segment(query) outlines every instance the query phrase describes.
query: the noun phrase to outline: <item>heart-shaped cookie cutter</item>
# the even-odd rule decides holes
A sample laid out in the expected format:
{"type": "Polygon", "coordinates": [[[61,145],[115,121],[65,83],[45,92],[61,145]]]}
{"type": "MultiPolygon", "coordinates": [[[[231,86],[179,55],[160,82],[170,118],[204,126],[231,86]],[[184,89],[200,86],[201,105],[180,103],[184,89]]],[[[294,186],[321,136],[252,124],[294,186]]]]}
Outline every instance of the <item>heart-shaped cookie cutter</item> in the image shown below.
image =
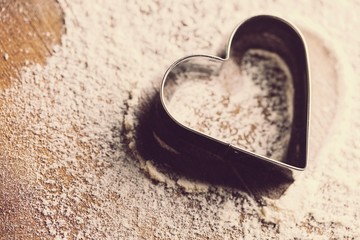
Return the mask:
{"type": "Polygon", "coordinates": [[[170,149],[175,152],[195,154],[201,158],[209,156],[225,160],[235,164],[239,163],[242,167],[252,165],[256,170],[261,166],[269,166],[281,170],[305,170],[308,154],[309,115],[310,101],[310,78],[306,45],[301,33],[294,25],[278,17],[266,15],[259,15],[246,20],[236,27],[229,40],[225,58],[206,55],[191,55],[178,60],[169,67],[162,80],[160,92],[160,100],[156,112],[157,119],[154,129],[155,136],[170,149]],[[207,135],[181,123],[173,117],[168,108],[167,104],[176,88],[175,78],[179,72],[194,71],[210,75],[219,70],[224,62],[228,60],[233,51],[241,55],[250,49],[263,49],[278,55],[286,62],[291,74],[294,88],[293,105],[293,117],[289,143],[284,154],[284,159],[280,161],[263,156],[207,135]]]}

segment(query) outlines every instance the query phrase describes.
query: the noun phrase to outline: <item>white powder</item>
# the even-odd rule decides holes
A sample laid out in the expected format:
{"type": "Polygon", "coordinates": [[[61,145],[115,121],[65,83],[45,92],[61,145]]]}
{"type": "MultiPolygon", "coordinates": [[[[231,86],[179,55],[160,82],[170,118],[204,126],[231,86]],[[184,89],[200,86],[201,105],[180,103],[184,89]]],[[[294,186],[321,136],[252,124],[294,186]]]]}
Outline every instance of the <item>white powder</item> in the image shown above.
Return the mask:
{"type": "Polygon", "coordinates": [[[176,78],[176,89],[167,107],[172,115],[182,124],[207,135],[263,156],[279,160],[283,160],[283,155],[289,140],[292,120],[293,89],[291,76],[285,63],[275,54],[261,50],[249,50],[238,65],[234,59],[225,62],[217,75],[210,75],[207,80],[194,73],[181,72],[176,78]]]}
{"type": "Polygon", "coordinates": [[[5,53],[4,56],[4,60],[7,61],[8,61],[9,57],[8,53],[5,53]]]}
{"type": "MultiPolygon", "coordinates": [[[[19,237],[18,230],[22,231],[24,238],[67,239],[289,239],[296,237],[308,239],[335,238],[359,238],[360,182],[360,138],[359,134],[360,122],[359,91],[359,40],[354,34],[360,8],[356,1],[332,2],[310,1],[301,5],[288,1],[184,1],[60,1],[65,13],[66,34],[62,40],[62,46],[54,47],[54,53],[45,66],[32,66],[22,71],[21,79],[5,92],[1,93],[0,135],[3,166],[1,170],[0,193],[2,221],[0,231],[8,239],[19,237]],[[310,141],[311,153],[308,169],[296,179],[283,197],[277,200],[265,200],[268,207],[264,209],[239,190],[208,185],[208,192],[184,193],[181,187],[169,187],[163,183],[154,183],[141,169],[140,163],[127,153],[131,149],[135,151],[135,132],[138,123],[135,116],[143,96],[158,88],[163,73],[172,61],[192,53],[214,54],[225,47],[228,34],[240,20],[259,12],[280,12],[283,17],[290,18],[296,13],[301,16],[302,29],[314,29],[314,33],[306,33],[311,56],[312,72],[312,131],[310,141]],[[334,48],[341,46],[344,55],[334,55],[334,48]],[[131,140],[129,147],[124,147],[121,142],[126,139],[131,140]],[[20,227],[17,222],[22,219],[29,225],[20,227]],[[325,46],[331,39],[339,44],[325,46]],[[311,16],[311,22],[306,22],[305,16],[311,16]],[[126,136],[122,133],[122,126],[126,127],[126,136]]],[[[160,179],[168,177],[165,171],[160,179]]]]}
{"type": "Polygon", "coordinates": [[[208,185],[203,183],[197,182],[193,180],[192,181],[185,178],[179,178],[176,183],[181,187],[183,188],[185,192],[189,193],[193,193],[206,192],[208,191],[209,187],[208,185]]]}

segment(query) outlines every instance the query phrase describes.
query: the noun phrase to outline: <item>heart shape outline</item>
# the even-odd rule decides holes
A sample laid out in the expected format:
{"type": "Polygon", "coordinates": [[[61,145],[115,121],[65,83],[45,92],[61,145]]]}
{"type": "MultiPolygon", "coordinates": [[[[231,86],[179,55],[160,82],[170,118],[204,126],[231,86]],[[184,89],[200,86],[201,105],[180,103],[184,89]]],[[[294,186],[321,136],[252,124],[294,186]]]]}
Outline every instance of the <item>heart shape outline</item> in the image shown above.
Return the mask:
{"type": "Polygon", "coordinates": [[[231,162],[241,161],[245,160],[249,165],[250,161],[259,162],[262,164],[274,166],[286,169],[299,170],[304,170],[307,164],[310,109],[310,77],[309,64],[306,44],[300,31],[292,24],[285,20],[275,16],[265,15],[259,15],[247,19],[238,25],[231,34],[226,50],[226,54],[224,58],[210,55],[192,55],[179,59],[170,66],[163,77],[160,90],[160,103],[157,109],[157,115],[158,123],[154,133],[176,152],[192,152],[192,154],[206,153],[224,159],[230,159],[231,162]],[[173,117],[167,107],[166,98],[174,91],[168,83],[175,79],[178,72],[182,72],[190,68],[194,69],[205,74],[210,74],[215,72],[220,69],[222,64],[229,60],[232,52],[236,51],[241,55],[248,50],[253,48],[263,49],[277,54],[284,59],[290,70],[293,79],[294,91],[293,121],[291,127],[291,132],[290,139],[285,156],[284,161],[280,161],[263,156],[215,138],[211,136],[198,131],[183,124],[173,117]]]}

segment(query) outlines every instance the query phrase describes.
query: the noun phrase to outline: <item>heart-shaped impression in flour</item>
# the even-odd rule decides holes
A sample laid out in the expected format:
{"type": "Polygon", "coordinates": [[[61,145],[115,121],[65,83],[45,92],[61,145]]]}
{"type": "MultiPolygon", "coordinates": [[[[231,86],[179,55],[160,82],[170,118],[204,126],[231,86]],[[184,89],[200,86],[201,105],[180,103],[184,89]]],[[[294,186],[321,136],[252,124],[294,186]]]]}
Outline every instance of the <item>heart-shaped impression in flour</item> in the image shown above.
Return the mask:
{"type": "Polygon", "coordinates": [[[307,50],[302,36],[294,26],[282,19],[272,16],[262,15],[253,17],[245,21],[236,28],[230,38],[225,58],[203,55],[194,55],[183,58],[174,63],[165,74],[161,87],[160,96],[160,102],[157,113],[158,123],[154,132],[157,138],[175,152],[185,152],[203,157],[211,155],[242,166],[255,164],[254,169],[261,165],[271,166],[276,168],[301,170],[305,169],[308,152],[309,105],[310,89],[307,50]]]}

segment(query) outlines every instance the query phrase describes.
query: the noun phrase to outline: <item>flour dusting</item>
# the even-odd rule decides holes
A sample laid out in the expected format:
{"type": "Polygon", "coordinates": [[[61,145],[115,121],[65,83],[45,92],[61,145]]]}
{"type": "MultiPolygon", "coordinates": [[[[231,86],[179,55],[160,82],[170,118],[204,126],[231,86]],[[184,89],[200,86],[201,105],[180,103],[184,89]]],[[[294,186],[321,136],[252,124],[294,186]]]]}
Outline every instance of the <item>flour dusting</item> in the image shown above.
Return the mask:
{"type": "Polygon", "coordinates": [[[282,59],[275,54],[262,50],[253,49],[246,52],[241,60],[232,59],[225,62],[217,75],[210,75],[207,80],[193,73],[181,72],[176,78],[176,89],[167,106],[171,114],[182,124],[214,138],[230,143],[235,146],[275,160],[283,160],[284,154],[290,138],[292,118],[293,92],[292,79],[289,71],[282,59]]]}
{"type": "MultiPolygon", "coordinates": [[[[21,236],[6,236],[7,230],[18,228],[14,212],[20,218],[31,215],[33,220],[28,227],[36,232],[36,236],[23,237],[30,239],[217,239],[355,239],[360,238],[360,192],[357,186],[360,181],[360,121],[359,90],[360,40],[353,33],[358,24],[359,4],[355,1],[311,1],[301,4],[290,1],[135,1],[71,1],[59,0],[65,14],[66,33],[63,37],[61,46],[55,46],[45,66],[33,65],[21,70],[21,78],[6,91],[1,92],[0,137],[6,169],[1,169],[0,212],[8,217],[0,232],[5,239],[13,239],[21,236]],[[265,199],[261,206],[244,192],[227,186],[200,185],[184,176],[168,183],[169,173],[157,167],[152,158],[141,162],[133,156],[138,155],[136,130],[139,123],[138,114],[142,101],[159,89],[161,78],[169,65],[181,57],[194,53],[214,55],[224,50],[229,34],[239,22],[259,12],[278,13],[283,17],[292,20],[295,14],[301,16],[297,22],[305,34],[309,49],[312,72],[312,96],[310,154],[308,167],[295,181],[280,199],[265,199]],[[343,55],[333,54],[338,48],[343,55]],[[15,162],[21,169],[12,169],[15,162]],[[339,44],[329,44],[330,38],[339,44]]],[[[244,81],[234,87],[231,83],[210,82],[200,86],[215,94],[206,102],[216,104],[215,109],[221,110],[219,118],[235,115],[236,103],[246,99],[251,92],[245,92],[233,99],[221,98],[247,88],[251,81],[244,81]],[[223,102],[229,106],[220,109],[217,104],[223,102]]],[[[265,100],[262,90],[252,86],[251,90],[264,98],[249,102],[254,105],[254,121],[264,118],[256,104],[268,104],[271,99],[265,100]]],[[[216,136],[232,136],[233,128],[209,124],[205,130],[216,136]]],[[[279,116],[276,111],[269,115],[269,123],[293,118],[288,107],[287,116],[279,116]]],[[[238,144],[260,149],[258,142],[247,144],[239,138],[232,139],[238,144]]],[[[245,132],[251,132],[250,118],[240,122],[245,132]]],[[[278,145],[270,136],[279,130],[269,126],[268,136],[272,146],[278,145]]],[[[257,60],[251,71],[268,61],[257,60]]],[[[211,108],[199,112],[215,116],[211,108]]],[[[270,153],[275,157],[281,152],[277,148],[270,153]]],[[[255,131],[249,135],[260,140],[256,135],[255,131]]],[[[261,148],[263,154],[267,154],[267,148],[261,148]]],[[[287,141],[287,136],[283,136],[280,141],[287,141]]],[[[251,73],[241,72],[249,77],[251,73]]]]}

